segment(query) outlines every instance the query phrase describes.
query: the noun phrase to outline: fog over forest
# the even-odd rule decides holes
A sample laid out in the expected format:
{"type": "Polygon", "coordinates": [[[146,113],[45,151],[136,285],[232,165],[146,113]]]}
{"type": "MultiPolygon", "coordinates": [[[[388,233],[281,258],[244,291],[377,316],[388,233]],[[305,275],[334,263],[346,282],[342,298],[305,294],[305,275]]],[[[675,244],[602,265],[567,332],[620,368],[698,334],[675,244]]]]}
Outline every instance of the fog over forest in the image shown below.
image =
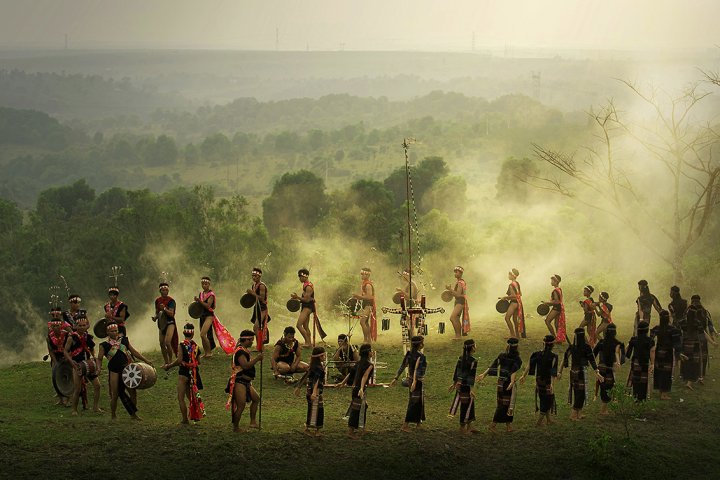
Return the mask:
{"type": "MultiPolygon", "coordinates": [[[[676,49],[667,47],[659,26],[645,28],[652,45],[631,36],[601,48],[602,38],[592,29],[593,43],[559,42],[533,45],[533,38],[484,37],[468,23],[464,39],[428,35],[427,44],[416,43],[415,26],[391,48],[377,48],[379,35],[361,44],[362,36],[348,27],[348,48],[301,40],[296,22],[258,17],[270,35],[262,45],[241,37],[207,35],[207,43],[183,44],[181,35],[154,36],[137,24],[133,42],[109,27],[107,44],[95,42],[103,32],[76,21],[65,46],[63,28],[56,25],[33,41],[16,30],[16,40],[0,34],[0,275],[3,336],[4,363],[40,359],[49,288],[55,285],[81,295],[91,317],[100,315],[112,265],[122,265],[121,298],[130,305],[129,331],[140,349],[156,347],[155,326],[149,319],[161,272],[170,272],[171,290],[182,311],[198,290],[201,275],[213,276],[221,318],[236,336],[249,323],[237,300],[250,283],[250,268],[262,264],[271,293],[272,336],[293,320],[283,304],[297,288],[296,269],[308,267],[318,292],[321,316],[329,322],[343,321],[339,304],[358,288],[360,267],[371,266],[382,306],[387,304],[399,283],[396,272],[407,267],[407,218],[403,139],[414,139],[408,151],[412,176],[413,267],[430,303],[437,304],[455,265],[463,265],[478,328],[501,321],[492,306],[505,291],[507,270],[517,267],[529,306],[550,296],[549,276],[560,273],[569,303],[575,303],[587,283],[609,292],[621,322],[632,318],[638,280],[645,278],[665,306],[670,286],[678,282],[686,297],[699,292],[708,308],[720,307],[713,288],[720,281],[718,151],[720,144],[720,41],[682,27],[676,49]],[[275,40],[293,37],[295,48],[275,40]]],[[[668,27],[672,16],[663,5],[657,21],[668,27]]],[[[9,17],[41,27],[36,21],[13,10],[9,17]]]]}

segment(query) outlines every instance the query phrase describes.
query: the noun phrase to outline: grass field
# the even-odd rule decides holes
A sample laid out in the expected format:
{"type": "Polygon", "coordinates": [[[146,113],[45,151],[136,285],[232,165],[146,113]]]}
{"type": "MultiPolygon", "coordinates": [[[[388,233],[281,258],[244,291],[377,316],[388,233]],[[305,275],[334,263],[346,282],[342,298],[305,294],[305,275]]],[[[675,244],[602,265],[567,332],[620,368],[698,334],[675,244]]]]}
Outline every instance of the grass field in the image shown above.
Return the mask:
{"type": "MultiPolygon", "coordinates": [[[[161,370],[156,386],[138,393],[140,422],[132,421],[119,404],[119,419],[111,424],[105,372],[101,378],[103,415],[85,411],[77,418],[71,417],[69,409],[54,405],[49,364],[37,362],[13,366],[0,370],[0,478],[127,478],[331,478],[370,478],[410,476],[414,478],[530,478],[667,478],[719,478],[714,460],[720,435],[720,388],[715,380],[717,365],[714,358],[704,386],[688,392],[675,382],[672,401],[660,402],[656,395],[638,411],[630,402],[632,416],[598,417],[599,400],[585,408],[586,418],[579,423],[569,421],[569,408],[566,403],[567,375],[557,384],[558,423],[548,428],[536,428],[532,376],[520,388],[513,433],[491,434],[486,428],[495,408],[494,376],[475,387],[478,435],[462,436],[457,433],[458,420],[446,416],[453,395],[447,391],[461,346],[448,336],[431,332],[427,339],[426,422],[422,431],[407,433],[399,432],[407,402],[406,388],[369,388],[368,434],[360,440],[347,439],[343,415],[349,403],[350,389],[327,389],[325,395],[325,437],[317,440],[300,434],[305,417],[305,398],[292,396],[292,388],[271,378],[269,360],[265,362],[261,432],[233,434],[223,392],[229,373],[229,357],[218,354],[201,365],[207,417],[196,425],[180,427],[175,392],[177,369],[166,376],[161,370]]],[[[481,372],[504,347],[504,331],[498,317],[491,322],[476,323],[475,331],[481,372]]],[[[393,330],[381,334],[378,361],[389,363],[390,369],[379,371],[379,382],[390,381],[401,360],[398,330],[394,319],[393,330]]],[[[537,321],[530,326],[531,339],[521,341],[521,354],[525,364],[531,352],[540,348],[543,331],[537,321]]],[[[161,364],[159,352],[149,353],[154,363],[161,364]]],[[[329,327],[331,340],[341,327],[329,327]]],[[[620,378],[627,378],[628,365],[624,365],[620,378]]]]}

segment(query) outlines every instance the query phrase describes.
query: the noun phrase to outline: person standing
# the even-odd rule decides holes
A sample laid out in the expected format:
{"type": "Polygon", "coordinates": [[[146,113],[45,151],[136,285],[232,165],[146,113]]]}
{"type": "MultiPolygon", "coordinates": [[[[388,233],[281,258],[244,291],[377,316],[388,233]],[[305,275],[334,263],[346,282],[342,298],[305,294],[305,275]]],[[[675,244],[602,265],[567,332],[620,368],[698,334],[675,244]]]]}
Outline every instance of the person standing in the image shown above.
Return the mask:
{"type": "Polygon", "coordinates": [[[371,272],[370,268],[365,267],[360,270],[361,281],[360,294],[353,294],[353,298],[362,302],[359,318],[359,322],[363,333],[364,342],[369,344],[377,340],[377,313],[375,297],[375,288],[372,281],[370,280],[371,272]]]}
{"type": "Polygon", "coordinates": [[[662,309],[662,308],[656,296],[651,293],[647,280],[639,280],[638,285],[640,294],[636,300],[637,309],[635,317],[633,336],[637,336],[637,330],[639,322],[644,321],[650,325],[651,321],[651,316],[653,308],[659,313],[662,309]]]}
{"type": "Polygon", "coordinates": [[[517,373],[522,365],[522,361],[519,355],[518,348],[518,338],[511,338],[507,340],[507,346],[505,352],[501,353],[483,373],[478,376],[478,381],[482,381],[487,375],[497,376],[496,410],[489,428],[491,432],[496,433],[496,425],[503,422],[506,426],[506,432],[513,432],[512,424],[514,417],[517,391],[516,384],[516,379],[517,373]]]}
{"type": "Polygon", "coordinates": [[[253,285],[246,292],[254,296],[256,299],[251,320],[253,324],[253,330],[259,343],[265,344],[269,343],[269,335],[267,325],[271,319],[268,308],[268,290],[267,286],[261,279],[263,274],[262,269],[258,267],[253,267],[251,274],[253,285]]]}
{"type": "Polygon", "coordinates": [[[686,312],[688,307],[688,303],[686,299],[682,298],[679,286],[672,286],[670,290],[670,295],[671,301],[668,305],[668,311],[671,317],[672,325],[679,328],[680,323],[684,320],[686,312]]]}
{"type": "Polygon", "coordinates": [[[182,419],[180,424],[189,424],[189,420],[198,421],[202,419],[205,415],[205,411],[204,404],[200,395],[199,390],[203,390],[203,385],[199,370],[199,358],[201,353],[197,343],[193,340],[194,332],[194,327],[192,323],[185,324],[183,332],[184,340],[180,345],[180,353],[176,359],[171,363],[167,363],[161,367],[167,371],[172,368],[179,366],[177,387],[177,397],[182,419]],[[188,408],[184,398],[188,399],[190,407],[188,415],[188,408]]]}
{"type": "Polygon", "coordinates": [[[371,361],[372,349],[371,344],[362,344],[359,350],[359,361],[355,370],[352,386],[351,403],[349,408],[348,423],[348,436],[353,439],[357,438],[357,431],[361,430],[365,432],[367,410],[368,406],[366,400],[366,388],[373,372],[374,366],[371,361]]]}
{"type": "Polygon", "coordinates": [[[473,355],[477,349],[474,340],[465,340],[463,347],[463,352],[456,365],[453,377],[453,383],[450,387],[449,391],[455,390],[455,396],[450,409],[449,414],[454,417],[457,413],[459,408],[460,414],[460,432],[465,434],[478,432],[472,425],[475,420],[475,395],[472,389],[475,383],[477,365],[477,361],[473,355]]]}
{"type": "Polygon", "coordinates": [[[673,373],[674,366],[683,358],[688,359],[682,353],[682,332],[670,323],[670,314],[666,309],[660,312],[659,325],[652,328],[649,335],[656,341],[653,383],[653,388],[660,391],[660,400],[671,400],[670,393],[672,387],[673,373]]]}
{"type": "Polygon", "coordinates": [[[314,285],[309,280],[309,270],[303,268],[298,271],[298,278],[302,285],[302,294],[298,296],[295,292],[291,294],[291,298],[301,301],[301,309],[299,313],[296,328],[301,334],[304,340],[304,347],[312,347],[312,341],[311,332],[309,328],[310,315],[316,315],[316,308],[314,292],[314,285]]]}
{"type": "Polygon", "coordinates": [[[609,324],[606,329],[604,338],[599,341],[593,350],[593,354],[598,360],[597,364],[600,375],[604,378],[604,382],[596,381],[596,396],[598,388],[600,391],[600,396],[602,404],[600,410],[600,415],[609,415],[608,405],[612,400],[612,390],[615,384],[615,373],[619,371],[620,365],[624,363],[625,359],[625,348],[623,343],[617,340],[616,336],[617,330],[615,324],[609,324]]]}
{"type": "Polygon", "coordinates": [[[505,320],[509,330],[510,338],[526,338],[524,312],[522,300],[522,294],[520,285],[517,279],[519,272],[515,267],[508,272],[508,278],[510,281],[505,297],[501,297],[509,302],[509,307],[505,314],[505,320]]]}
{"type": "Polygon", "coordinates": [[[561,281],[560,275],[555,274],[550,278],[553,289],[551,293],[551,298],[549,302],[542,302],[552,308],[546,317],[545,322],[550,334],[555,337],[557,342],[562,344],[567,340],[566,319],[562,288],[559,285],[561,281]]]}
{"type": "Polygon", "coordinates": [[[193,299],[202,305],[203,311],[200,317],[200,332],[204,353],[203,358],[210,358],[213,354],[212,352],[216,346],[213,331],[213,321],[215,317],[215,310],[217,307],[216,294],[211,288],[211,280],[208,276],[201,277],[201,285],[202,291],[193,299]]]}
{"type": "Polygon", "coordinates": [[[464,269],[461,265],[454,268],[455,283],[454,288],[446,284],[446,290],[452,293],[454,300],[454,306],[450,316],[450,320],[453,326],[455,333],[455,339],[458,340],[469,333],[470,327],[469,308],[467,294],[467,285],[463,277],[464,269]]]}
{"type": "Polygon", "coordinates": [[[592,367],[599,382],[603,384],[604,378],[600,373],[594,357],[592,348],[585,342],[585,331],[582,327],[575,328],[575,342],[569,346],[565,353],[563,362],[558,373],[558,379],[562,378],[562,372],[564,368],[570,367],[570,381],[568,397],[568,403],[572,405],[572,409],[570,419],[574,421],[583,419],[582,410],[588,401],[589,385],[588,365],[592,367]]]}
{"type": "Polygon", "coordinates": [[[306,393],[307,407],[306,420],[303,433],[309,436],[322,437],[321,429],[324,427],[324,408],[323,391],[325,383],[325,370],[324,363],[326,359],[326,353],[324,347],[314,347],[311,356],[307,379],[307,388],[306,393]]]}
{"type": "Polygon", "coordinates": [[[407,366],[408,371],[409,393],[409,399],[404,422],[401,428],[402,432],[410,432],[409,424],[415,424],[418,430],[421,426],[422,422],[426,420],[424,405],[424,380],[427,367],[427,361],[423,352],[424,344],[424,338],[421,336],[414,336],[411,340],[411,350],[406,353],[402,363],[390,385],[393,387],[398,379],[407,366]]]}
{"type": "Polygon", "coordinates": [[[174,357],[177,357],[179,337],[178,336],[175,318],[176,308],[176,303],[174,299],[169,296],[169,284],[166,282],[161,282],[158,287],[160,296],[156,298],[154,303],[155,313],[154,321],[158,322],[160,348],[165,364],[171,363],[174,357]],[[160,322],[161,316],[164,320],[164,329],[160,322]]]}
{"type": "Polygon", "coordinates": [[[583,294],[586,298],[579,302],[584,314],[583,319],[578,328],[587,328],[587,336],[589,340],[590,347],[594,346],[596,342],[596,320],[595,303],[591,295],[594,291],[594,287],[587,285],[583,290],[583,294]]]}
{"type": "Polygon", "coordinates": [[[94,388],[94,394],[93,411],[102,412],[99,406],[100,384],[98,378],[100,367],[95,356],[95,343],[92,335],[88,334],[89,320],[83,315],[78,315],[75,326],[76,330],[67,337],[64,350],[64,357],[73,365],[73,375],[74,389],[71,401],[72,411],[71,415],[78,416],[78,400],[82,395],[84,408],[87,401],[86,383],[90,381],[94,388]]]}
{"type": "Polygon", "coordinates": [[[111,403],[111,419],[116,420],[117,402],[119,398],[131,418],[137,420],[141,419],[137,416],[137,389],[126,387],[121,377],[124,368],[133,361],[132,357],[137,358],[150,365],[153,364],[130,344],[128,337],[120,334],[118,325],[110,322],[107,326],[108,339],[100,344],[98,358],[98,372],[101,371],[103,358],[108,359],[109,384],[111,403]]]}
{"type": "Polygon", "coordinates": [[[597,314],[600,318],[600,324],[597,328],[596,333],[596,339],[602,335],[613,321],[612,316],[613,304],[608,303],[609,295],[607,292],[601,292],[598,301],[594,304],[597,314]]]}
{"type": "Polygon", "coordinates": [[[644,319],[638,323],[637,330],[637,335],[631,338],[627,350],[627,355],[631,360],[631,381],[634,397],[638,402],[645,401],[648,396],[648,391],[649,377],[653,376],[655,359],[655,343],[653,339],[649,337],[649,324],[644,319]]]}
{"type": "Polygon", "coordinates": [[[234,433],[245,431],[239,427],[241,416],[248,402],[250,403],[250,428],[258,428],[256,421],[256,415],[260,400],[260,396],[252,384],[256,376],[255,366],[263,357],[262,351],[252,358],[250,352],[255,336],[254,332],[245,329],[241,334],[234,353],[231,366],[232,372],[225,390],[229,395],[225,408],[230,409],[234,433]]]}
{"type": "Polygon", "coordinates": [[[519,380],[523,385],[526,375],[535,375],[535,406],[536,410],[539,414],[536,425],[541,426],[544,418],[547,426],[554,423],[550,417],[551,414],[556,415],[557,413],[554,390],[554,386],[558,373],[558,355],[552,351],[557,338],[552,335],[546,335],[543,340],[544,344],[543,350],[537,351],[530,356],[529,367],[523,374],[519,380]]]}

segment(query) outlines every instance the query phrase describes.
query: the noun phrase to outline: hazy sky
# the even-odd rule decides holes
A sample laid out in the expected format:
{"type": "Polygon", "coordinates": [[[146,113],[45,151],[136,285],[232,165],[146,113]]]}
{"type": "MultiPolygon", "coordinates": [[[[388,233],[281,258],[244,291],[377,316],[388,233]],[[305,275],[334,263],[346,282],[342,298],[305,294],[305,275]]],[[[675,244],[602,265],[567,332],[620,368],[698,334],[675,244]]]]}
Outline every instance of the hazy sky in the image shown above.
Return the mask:
{"type": "Polygon", "coordinates": [[[720,0],[322,0],[0,0],[0,47],[45,47],[62,48],[65,34],[69,34],[70,48],[200,48],[272,50],[276,48],[276,27],[281,50],[397,50],[470,50],[474,31],[476,49],[512,46],[516,47],[637,49],[710,48],[720,43],[720,0]]]}

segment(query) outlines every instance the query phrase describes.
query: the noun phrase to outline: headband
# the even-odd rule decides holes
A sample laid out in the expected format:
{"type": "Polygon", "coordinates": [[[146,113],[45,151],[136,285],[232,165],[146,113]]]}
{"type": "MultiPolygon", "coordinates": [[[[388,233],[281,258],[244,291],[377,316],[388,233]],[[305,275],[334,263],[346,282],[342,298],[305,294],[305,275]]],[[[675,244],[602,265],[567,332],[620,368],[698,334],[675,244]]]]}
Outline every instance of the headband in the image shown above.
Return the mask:
{"type": "Polygon", "coordinates": [[[460,271],[461,273],[464,272],[464,268],[461,266],[456,266],[454,269],[454,271],[460,271]]]}
{"type": "Polygon", "coordinates": [[[183,334],[186,336],[189,336],[194,335],[194,328],[190,329],[191,328],[187,328],[183,330],[183,334]]]}
{"type": "Polygon", "coordinates": [[[592,285],[589,285],[585,286],[585,288],[586,289],[591,293],[595,292],[594,291],[594,287],[590,286],[592,285]]]}
{"type": "Polygon", "coordinates": [[[119,295],[119,288],[117,287],[109,287],[108,289],[108,293],[118,293],[119,295]]]}

